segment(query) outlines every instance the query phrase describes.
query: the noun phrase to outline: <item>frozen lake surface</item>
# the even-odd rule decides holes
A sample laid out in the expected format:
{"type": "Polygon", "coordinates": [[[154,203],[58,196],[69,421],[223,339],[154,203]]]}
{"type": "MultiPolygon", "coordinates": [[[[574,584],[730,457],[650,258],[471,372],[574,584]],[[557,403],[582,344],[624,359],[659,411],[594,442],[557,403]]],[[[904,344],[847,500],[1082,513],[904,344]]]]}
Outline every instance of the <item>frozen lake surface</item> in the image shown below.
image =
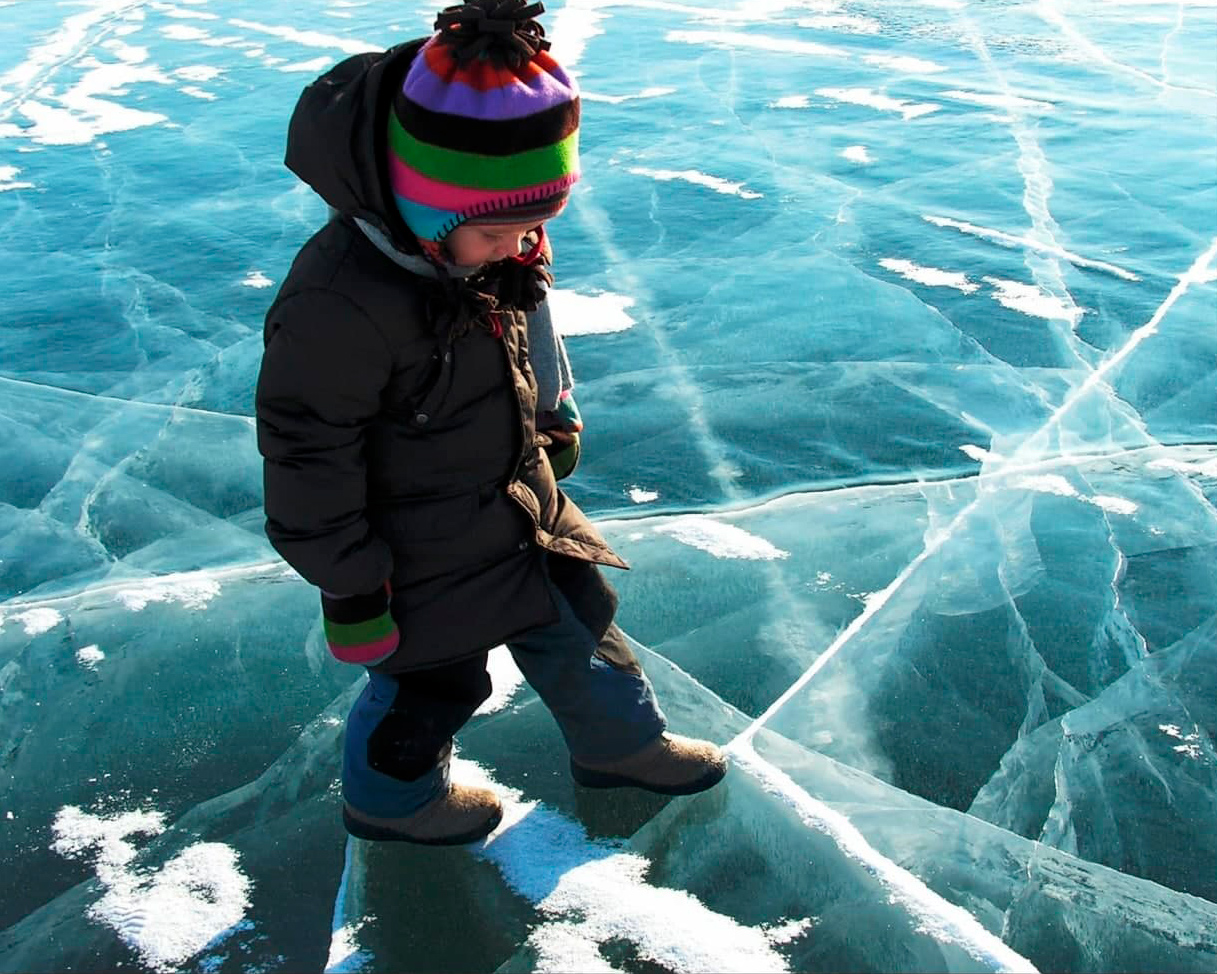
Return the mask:
{"type": "Polygon", "coordinates": [[[1214,970],[1217,956],[1217,1],[913,0],[554,0],[544,18],[560,60],[577,71],[584,93],[583,180],[552,234],[557,252],[555,314],[568,337],[586,429],[584,461],[568,488],[635,570],[614,574],[623,614],[675,729],[729,743],[734,767],[721,787],[688,799],[576,792],[552,721],[505,656],[492,655],[496,694],[460,737],[461,773],[494,782],[509,810],[484,844],[445,851],[347,841],[336,783],[342,720],[363,678],[325,653],[314,590],[279,561],[262,535],[261,470],[251,415],[263,315],[297,248],[325,219],[325,205],[281,166],[287,118],[301,88],[339,58],[429,32],[437,6],[412,0],[177,0],[0,1],[0,686],[0,970],[445,971],[1214,970]]]}

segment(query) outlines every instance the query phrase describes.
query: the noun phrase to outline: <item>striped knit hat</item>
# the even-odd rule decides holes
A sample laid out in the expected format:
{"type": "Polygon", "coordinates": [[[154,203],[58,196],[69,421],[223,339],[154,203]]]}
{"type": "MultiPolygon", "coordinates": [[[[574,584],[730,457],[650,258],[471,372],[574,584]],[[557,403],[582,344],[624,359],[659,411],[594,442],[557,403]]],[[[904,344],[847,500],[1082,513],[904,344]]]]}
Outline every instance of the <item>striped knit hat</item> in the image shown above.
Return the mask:
{"type": "Polygon", "coordinates": [[[572,185],[579,178],[578,141],[580,102],[577,84],[549,54],[543,28],[531,18],[543,11],[542,3],[526,4],[526,0],[474,0],[442,11],[435,22],[436,33],[422,46],[393,101],[389,120],[388,159],[390,178],[398,209],[410,230],[423,242],[437,243],[462,223],[539,223],[563,209],[572,185]]]}

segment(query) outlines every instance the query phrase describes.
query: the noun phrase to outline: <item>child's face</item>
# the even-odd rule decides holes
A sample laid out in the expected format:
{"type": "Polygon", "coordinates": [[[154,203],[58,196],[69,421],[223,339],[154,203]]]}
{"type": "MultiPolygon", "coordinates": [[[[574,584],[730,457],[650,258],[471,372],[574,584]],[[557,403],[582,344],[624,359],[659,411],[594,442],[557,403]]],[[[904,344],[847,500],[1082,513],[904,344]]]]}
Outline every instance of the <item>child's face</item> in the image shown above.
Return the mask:
{"type": "Polygon", "coordinates": [[[462,224],[445,237],[444,241],[453,262],[461,266],[472,267],[520,255],[524,235],[538,226],[536,222],[508,225],[480,225],[462,224]]]}

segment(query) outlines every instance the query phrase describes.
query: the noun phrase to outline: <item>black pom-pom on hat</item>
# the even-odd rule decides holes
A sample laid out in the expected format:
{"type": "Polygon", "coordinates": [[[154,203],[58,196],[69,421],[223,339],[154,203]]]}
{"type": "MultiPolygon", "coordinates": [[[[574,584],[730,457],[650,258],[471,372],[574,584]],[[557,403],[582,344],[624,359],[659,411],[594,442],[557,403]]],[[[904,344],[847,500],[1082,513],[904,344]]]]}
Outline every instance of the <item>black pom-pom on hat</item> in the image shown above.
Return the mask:
{"type": "Polygon", "coordinates": [[[470,0],[463,4],[446,8],[439,13],[434,26],[442,42],[449,46],[457,63],[463,65],[480,58],[505,66],[518,67],[539,53],[550,48],[550,42],[544,39],[544,28],[533,19],[545,10],[541,2],[529,3],[525,0],[470,0]]]}

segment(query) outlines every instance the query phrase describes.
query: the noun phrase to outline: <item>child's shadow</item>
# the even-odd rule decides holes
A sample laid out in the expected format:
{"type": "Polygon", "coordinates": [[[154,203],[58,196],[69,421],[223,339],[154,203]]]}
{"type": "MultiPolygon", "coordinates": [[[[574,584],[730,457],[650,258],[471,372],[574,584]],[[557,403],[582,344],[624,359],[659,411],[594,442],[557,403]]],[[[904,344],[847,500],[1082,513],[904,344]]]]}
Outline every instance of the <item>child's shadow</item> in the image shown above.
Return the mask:
{"type": "Polygon", "coordinates": [[[590,838],[627,838],[653,818],[672,800],[671,796],[655,794],[637,788],[603,789],[590,789],[573,785],[574,817],[584,826],[590,838]]]}

